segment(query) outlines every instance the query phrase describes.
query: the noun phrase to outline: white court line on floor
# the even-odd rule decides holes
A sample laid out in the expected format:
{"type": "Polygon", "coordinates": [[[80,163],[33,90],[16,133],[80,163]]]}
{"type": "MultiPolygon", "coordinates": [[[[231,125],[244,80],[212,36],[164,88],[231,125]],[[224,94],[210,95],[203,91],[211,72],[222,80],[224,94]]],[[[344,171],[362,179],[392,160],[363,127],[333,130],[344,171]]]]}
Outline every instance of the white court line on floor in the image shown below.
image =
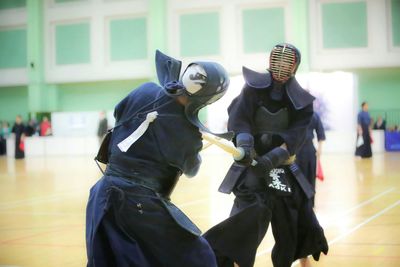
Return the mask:
{"type": "MultiPolygon", "coordinates": [[[[337,218],[330,221],[327,225],[323,227],[325,231],[325,229],[333,224],[333,222],[340,220],[343,216],[347,215],[356,210],[366,205],[391,192],[395,190],[396,188],[394,187],[392,187],[388,189],[371,198],[370,198],[351,208],[347,210],[338,216],[337,217],[337,218]]],[[[257,257],[258,257],[267,253],[271,252],[273,247],[271,247],[257,253],[256,256],[257,257]]]]}
{"type": "MultiPolygon", "coordinates": [[[[354,232],[368,223],[375,219],[379,217],[383,214],[400,204],[400,200],[397,201],[379,212],[368,218],[359,224],[343,233],[327,243],[330,245],[331,245],[348,236],[352,233],[354,232]]],[[[292,266],[296,266],[299,262],[297,259],[292,265],[292,266]]],[[[328,255],[329,257],[329,252],[328,255]]]]}
{"type": "Polygon", "coordinates": [[[366,224],[373,220],[377,218],[388,211],[400,204],[400,200],[397,201],[379,212],[370,217],[359,224],[340,235],[332,240],[331,239],[328,243],[329,245],[333,244],[349,235],[350,234],[354,232],[366,224]]]}
{"type": "Polygon", "coordinates": [[[342,219],[345,216],[358,209],[371,203],[377,199],[397,189],[394,187],[392,187],[371,198],[366,200],[355,206],[347,210],[339,215],[336,219],[330,220],[329,220],[328,224],[324,225],[324,227],[328,227],[332,225],[335,222],[342,219]]]}

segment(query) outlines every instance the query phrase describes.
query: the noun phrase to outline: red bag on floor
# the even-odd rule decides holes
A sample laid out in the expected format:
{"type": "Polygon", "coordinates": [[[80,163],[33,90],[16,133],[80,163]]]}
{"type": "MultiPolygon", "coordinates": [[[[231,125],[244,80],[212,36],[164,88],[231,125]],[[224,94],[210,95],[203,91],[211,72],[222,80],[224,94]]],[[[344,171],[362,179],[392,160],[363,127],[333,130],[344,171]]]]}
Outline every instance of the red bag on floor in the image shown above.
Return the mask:
{"type": "Polygon", "coordinates": [[[24,142],[25,141],[21,140],[19,145],[19,149],[22,151],[24,151],[25,145],[24,147],[24,142]]]}
{"type": "Polygon", "coordinates": [[[321,181],[325,180],[324,179],[324,176],[322,168],[320,161],[321,160],[317,160],[317,166],[316,177],[321,181]]]}

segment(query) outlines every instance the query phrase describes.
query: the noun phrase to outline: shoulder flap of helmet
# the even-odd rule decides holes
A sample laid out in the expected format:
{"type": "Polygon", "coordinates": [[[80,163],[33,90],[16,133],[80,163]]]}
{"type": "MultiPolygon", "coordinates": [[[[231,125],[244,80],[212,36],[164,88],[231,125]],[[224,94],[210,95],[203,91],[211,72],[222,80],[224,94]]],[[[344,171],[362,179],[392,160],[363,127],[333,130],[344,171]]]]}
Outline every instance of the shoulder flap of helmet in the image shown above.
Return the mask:
{"type": "Polygon", "coordinates": [[[180,73],[182,62],[178,60],[164,54],[160,51],[156,49],[155,62],[156,70],[158,79],[161,86],[163,86],[167,83],[171,81],[178,81],[180,73]]]}
{"type": "Polygon", "coordinates": [[[315,97],[313,96],[301,87],[301,86],[294,77],[287,82],[286,86],[286,90],[289,97],[292,103],[296,110],[302,109],[310,104],[314,101],[315,97]]]}
{"type": "Polygon", "coordinates": [[[271,75],[268,73],[260,73],[247,68],[243,66],[242,68],[243,76],[247,85],[254,88],[259,89],[265,88],[270,86],[271,84],[271,75]]]}

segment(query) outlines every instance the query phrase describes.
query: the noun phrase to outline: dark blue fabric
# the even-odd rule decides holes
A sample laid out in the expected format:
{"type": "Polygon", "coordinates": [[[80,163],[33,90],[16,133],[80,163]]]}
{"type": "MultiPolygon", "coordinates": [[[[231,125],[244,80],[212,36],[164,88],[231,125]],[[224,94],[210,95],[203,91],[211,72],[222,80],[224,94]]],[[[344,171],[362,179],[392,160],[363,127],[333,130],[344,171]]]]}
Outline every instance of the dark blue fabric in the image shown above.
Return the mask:
{"type": "Polygon", "coordinates": [[[110,161],[107,167],[106,175],[91,188],[86,215],[86,238],[88,266],[125,266],[129,267],[182,266],[216,266],[215,255],[206,240],[198,235],[197,227],[175,206],[157,192],[158,187],[153,185],[159,181],[161,185],[169,184],[175,181],[176,177],[184,173],[188,176],[194,176],[198,171],[201,161],[199,153],[202,147],[201,135],[198,129],[188,121],[184,113],[184,108],[175,100],[166,95],[163,88],[154,83],[145,83],[125,97],[116,107],[114,113],[118,127],[114,128],[110,141],[109,152],[110,161]],[[140,126],[150,111],[158,111],[158,117],[149,126],[146,132],[124,153],[116,146],[140,126]],[[141,184],[135,183],[135,176],[148,183],[141,184]]]}
{"type": "MultiPolygon", "coordinates": [[[[363,158],[368,158],[372,156],[371,141],[370,130],[371,118],[368,112],[366,111],[360,111],[358,115],[358,123],[360,126],[362,130],[362,135],[364,142],[362,146],[356,147],[355,155],[357,156],[361,156],[363,158]]],[[[357,137],[358,139],[358,134],[357,137]]]]}
{"type": "Polygon", "coordinates": [[[117,266],[142,267],[169,266],[173,267],[180,266],[216,266],[215,255],[204,238],[194,235],[177,224],[163,204],[164,199],[160,199],[154,192],[120,177],[104,176],[91,189],[87,207],[86,238],[88,266],[117,266]]]}
{"type": "MultiPolygon", "coordinates": [[[[314,113],[311,121],[308,127],[305,141],[299,151],[296,155],[296,162],[314,190],[315,192],[316,166],[316,160],[317,162],[316,154],[316,150],[313,143],[314,135],[314,131],[318,141],[322,141],[326,139],[325,132],[320,118],[318,114],[314,113]]],[[[312,203],[314,206],[314,196],[312,199],[312,203]]]]}
{"type": "MultiPolygon", "coordinates": [[[[233,185],[233,192],[236,196],[230,217],[212,228],[204,235],[211,245],[217,251],[219,259],[224,257],[236,261],[241,267],[253,266],[258,246],[266,232],[271,218],[275,236],[278,240],[274,248],[273,258],[274,266],[289,267],[298,258],[322,251],[327,252],[327,244],[321,228],[317,220],[307,197],[297,179],[292,173],[288,166],[278,166],[284,169],[286,174],[285,178],[295,193],[284,195],[274,189],[268,188],[267,177],[271,175],[269,170],[263,169],[261,164],[240,168],[237,164],[233,164],[222,184],[222,191],[230,192],[233,185]],[[307,221],[304,226],[301,220],[307,221]]],[[[238,138],[248,133],[254,137],[254,144],[257,155],[261,156],[286,143],[290,156],[295,154],[303,143],[313,113],[312,96],[308,97],[307,92],[299,88],[293,77],[291,81],[296,83],[288,86],[294,90],[290,96],[287,91],[287,86],[281,101],[275,101],[270,94],[273,84],[267,82],[263,88],[262,77],[257,77],[260,79],[253,81],[246,80],[246,84],[238,97],[234,99],[228,109],[229,118],[228,123],[228,130],[233,130],[238,138]],[[287,108],[289,119],[288,129],[263,133],[256,131],[255,116],[259,106],[265,107],[271,114],[287,108]],[[303,97],[308,101],[295,101],[291,97],[303,97]]],[[[252,79],[249,75],[246,79],[252,79]]],[[[235,140],[237,146],[239,140],[235,140]]],[[[285,158],[289,157],[287,152],[285,158]]]]}
{"type": "MultiPolygon", "coordinates": [[[[146,162],[164,171],[168,168],[172,171],[171,166],[175,167],[188,176],[194,176],[197,172],[201,162],[200,157],[198,153],[202,147],[201,135],[198,129],[187,120],[184,114],[184,107],[165,94],[163,89],[155,83],[147,83],[132,92],[116,106],[114,114],[117,123],[125,120],[129,118],[145,105],[151,103],[156,99],[160,99],[149,107],[144,109],[122,126],[115,129],[112,134],[112,138],[110,144],[110,151],[111,155],[122,155],[136,161],[139,159],[143,163],[143,167],[146,168],[146,162]],[[151,123],[145,134],[125,153],[120,151],[117,144],[123,140],[133,132],[145,119],[147,114],[155,109],[159,114],[155,121],[151,123]]],[[[155,173],[160,173],[155,167],[153,169],[155,173]]]]}
{"type": "Polygon", "coordinates": [[[326,139],[325,132],[323,125],[319,116],[317,113],[314,113],[312,117],[311,121],[307,129],[306,140],[305,142],[309,142],[313,140],[314,138],[314,134],[315,132],[318,141],[323,141],[326,139]]]}
{"type": "Polygon", "coordinates": [[[371,118],[368,112],[366,111],[360,111],[358,115],[358,120],[357,118],[358,124],[359,124],[363,127],[369,127],[371,122],[371,118]]]}
{"type": "Polygon", "coordinates": [[[270,112],[275,113],[283,108],[287,108],[289,113],[289,126],[287,130],[276,134],[274,138],[277,141],[268,149],[261,145],[256,145],[260,140],[256,139],[260,137],[255,136],[256,150],[259,155],[263,155],[275,147],[281,145],[284,141],[288,148],[289,153],[293,155],[297,152],[304,140],[308,124],[310,123],[313,112],[312,102],[302,109],[297,110],[286,93],[285,93],[283,101],[275,101],[271,99],[270,94],[271,86],[263,89],[256,89],[249,86],[245,85],[240,95],[234,99],[228,109],[229,118],[228,123],[228,130],[234,131],[236,134],[245,133],[255,134],[255,126],[254,117],[258,107],[261,105],[265,107],[270,112]]]}

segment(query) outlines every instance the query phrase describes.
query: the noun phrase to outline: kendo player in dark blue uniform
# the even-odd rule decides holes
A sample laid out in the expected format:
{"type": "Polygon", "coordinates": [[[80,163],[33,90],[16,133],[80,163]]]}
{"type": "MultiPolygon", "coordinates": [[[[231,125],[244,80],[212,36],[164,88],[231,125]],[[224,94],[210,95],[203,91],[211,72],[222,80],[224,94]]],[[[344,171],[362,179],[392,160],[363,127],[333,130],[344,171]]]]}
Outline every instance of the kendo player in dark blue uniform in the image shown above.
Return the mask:
{"type": "MultiPolygon", "coordinates": [[[[315,191],[316,185],[317,159],[319,160],[322,148],[322,143],[326,138],[324,128],[320,118],[318,114],[314,112],[310,123],[307,129],[306,137],[304,142],[300,149],[296,155],[296,162],[302,172],[315,191]],[[315,149],[313,141],[314,137],[314,131],[315,131],[318,143],[317,149],[315,149]]],[[[311,200],[313,208],[314,206],[314,195],[311,200]]]]}
{"type": "MultiPolygon", "coordinates": [[[[202,138],[199,130],[208,131],[198,120],[198,110],[216,101],[225,94],[229,83],[229,79],[223,67],[214,62],[194,62],[189,65],[179,80],[181,62],[156,51],[156,67],[160,85],[152,82],[146,83],[134,90],[117,105],[114,112],[116,124],[111,133],[107,135],[102,145],[101,152],[96,158],[108,164],[104,175],[91,189],[87,206],[86,229],[86,238],[88,266],[103,267],[123,266],[130,267],[186,266],[195,267],[216,266],[216,259],[213,251],[198,229],[181,210],[172,204],[169,198],[181,174],[191,177],[197,174],[201,161],[199,152],[202,148],[202,138]]],[[[223,138],[229,135],[220,134],[223,138]]]]}
{"type": "Polygon", "coordinates": [[[310,200],[314,193],[311,187],[294,162],[294,156],[304,141],[307,128],[313,113],[313,97],[299,85],[294,76],[300,61],[300,52],[291,44],[279,44],[274,47],[270,55],[269,73],[262,74],[243,67],[243,75],[246,83],[240,95],[234,99],[228,109],[228,129],[235,132],[234,144],[244,151],[244,158],[233,163],[219,189],[221,192],[228,193],[233,192],[236,197],[229,218],[210,229],[204,235],[215,251],[218,258],[219,266],[233,266],[234,261],[241,267],[253,267],[257,249],[265,234],[271,221],[275,243],[272,253],[272,261],[275,267],[289,267],[297,259],[304,258],[302,262],[307,263],[306,257],[313,254],[317,260],[321,252],[327,253],[328,247],[323,231],[313,211],[310,200]],[[254,165],[253,158],[259,163],[254,165]]]}

